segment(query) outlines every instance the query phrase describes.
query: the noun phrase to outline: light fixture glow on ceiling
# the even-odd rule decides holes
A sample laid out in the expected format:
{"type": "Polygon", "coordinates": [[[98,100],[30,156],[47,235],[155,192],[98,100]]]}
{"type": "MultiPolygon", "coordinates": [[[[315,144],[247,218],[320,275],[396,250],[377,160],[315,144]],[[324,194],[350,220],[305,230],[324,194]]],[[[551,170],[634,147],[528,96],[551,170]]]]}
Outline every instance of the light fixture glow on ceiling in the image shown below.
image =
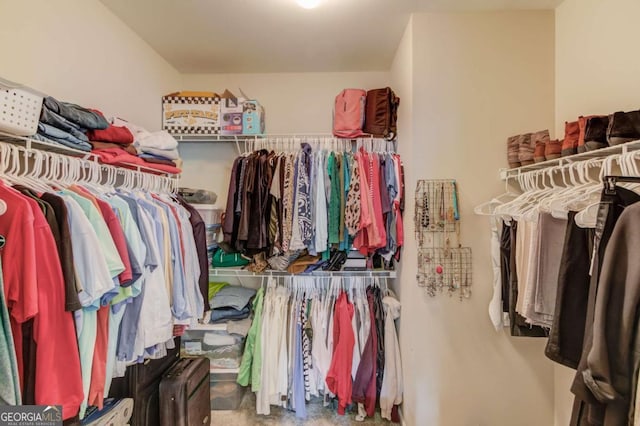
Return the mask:
{"type": "Polygon", "coordinates": [[[297,4],[301,7],[305,8],[306,9],[311,9],[315,8],[319,6],[321,2],[321,0],[296,0],[297,4]]]}

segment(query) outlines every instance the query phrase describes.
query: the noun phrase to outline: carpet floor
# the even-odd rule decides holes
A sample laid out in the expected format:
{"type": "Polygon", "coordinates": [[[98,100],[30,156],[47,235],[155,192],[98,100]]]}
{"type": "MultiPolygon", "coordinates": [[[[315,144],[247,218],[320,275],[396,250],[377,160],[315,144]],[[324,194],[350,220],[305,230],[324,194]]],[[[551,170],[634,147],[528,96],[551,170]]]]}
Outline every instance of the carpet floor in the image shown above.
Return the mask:
{"type": "Polygon", "coordinates": [[[255,394],[247,390],[239,409],[231,411],[219,410],[211,412],[212,426],[325,426],[361,425],[365,426],[385,424],[394,425],[389,421],[382,419],[378,409],[374,418],[368,418],[361,422],[355,421],[355,407],[353,412],[348,412],[343,416],[338,415],[334,405],[324,406],[321,398],[314,398],[306,405],[308,417],[304,420],[295,418],[295,412],[287,410],[281,407],[271,406],[271,414],[267,416],[256,414],[255,394]]]}

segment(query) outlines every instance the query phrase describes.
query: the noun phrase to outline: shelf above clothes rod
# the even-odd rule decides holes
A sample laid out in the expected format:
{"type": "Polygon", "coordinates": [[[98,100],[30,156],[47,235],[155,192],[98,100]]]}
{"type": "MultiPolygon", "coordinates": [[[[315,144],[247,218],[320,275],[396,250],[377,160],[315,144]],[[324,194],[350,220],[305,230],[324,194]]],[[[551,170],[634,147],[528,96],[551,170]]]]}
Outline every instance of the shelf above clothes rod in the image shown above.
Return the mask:
{"type": "Polygon", "coordinates": [[[274,271],[268,270],[258,273],[253,272],[241,269],[217,268],[209,268],[209,277],[236,277],[253,277],[257,278],[268,277],[329,277],[337,276],[342,277],[360,277],[393,278],[397,277],[396,271],[315,271],[310,273],[294,274],[283,271],[274,271]]]}
{"type": "Polygon", "coordinates": [[[556,159],[510,169],[500,169],[500,178],[503,180],[508,180],[527,173],[546,169],[548,168],[597,159],[602,159],[614,155],[625,154],[629,152],[640,150],[640,140],[592,151],[573,155],[556,159]]]}
{"type": "MultiPolygon", "coordinates": [[[[25,147],[27,151],[36,150],[78,158],[99,163],[99,157],[91,152],[67,147],[63,145],[29,138],[0,132],[0,142],[8,143],[25,147]]],[[[133,163],[123,162],[116,165],[100,163],[101,165],[123,170],[131,170],[154,175],[175,179],[178,175],[166,172],[139,164],[133,163]]]]}
{"type": "Polygon", "coordinates": [[[339,138],[330,133],[299,133],[279,134],[241,135],[197,134],[175,134],[171,134],[179,143],[186,144],[192,143],[197,144],[218,143],[235,144],[238,155],[260,149],[277,150],[277,147],[287,150],[295,150],[299,149],[299,143],[306,142],[311,144],[333,140],[337,145],[335,146],[348,147],[352,151],[360,146],[369,146],[369,150],[381,151],[394,153],[397,152],[397,140],[388,141],[382,138],[371,135],[365,135],[355,138],[339,138]],[[288,147],[286,143],[291,144],[288,147]],[[373,148],[377,145],[377,149],[373,148]]]}

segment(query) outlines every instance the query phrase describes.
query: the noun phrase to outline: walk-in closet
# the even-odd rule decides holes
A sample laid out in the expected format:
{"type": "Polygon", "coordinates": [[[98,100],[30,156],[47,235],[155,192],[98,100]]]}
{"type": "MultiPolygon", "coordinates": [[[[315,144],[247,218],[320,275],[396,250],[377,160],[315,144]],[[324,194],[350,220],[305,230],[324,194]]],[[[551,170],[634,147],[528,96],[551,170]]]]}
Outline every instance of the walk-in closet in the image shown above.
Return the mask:
{"type": "Polygon", "coordinates": [[[0,401],[0,425],[159,426],[232,425],[581,426],[631,426],[640,424],[638,334],[640,179],[640,103],[634,42],[639,36],[640,3],[633,0],[245,0],[0,0],[0,401]]]}

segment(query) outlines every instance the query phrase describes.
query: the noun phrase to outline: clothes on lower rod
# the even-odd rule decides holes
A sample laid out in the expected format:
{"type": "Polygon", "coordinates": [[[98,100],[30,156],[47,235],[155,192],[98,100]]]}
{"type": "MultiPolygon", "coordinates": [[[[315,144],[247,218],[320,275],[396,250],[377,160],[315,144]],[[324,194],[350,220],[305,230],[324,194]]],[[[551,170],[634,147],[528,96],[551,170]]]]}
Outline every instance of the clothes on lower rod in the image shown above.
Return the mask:
{"type": "Polygon", "coordinates": [[[304,288],[312,288],[313,281],[319,278],[296,276],[290,287],[278,285],[273,277],[269,278],[265,289],[259,289],[254,304],[254,320],[248,336],[237,382],[243,385],[251,384],[256,396],[256,409],[258,414],[269,415],[272,404],[296,410],[296,416],[303,419],[306,414],[305,403],[312,396],[324,395],[328,399],[335,397],[338,403],[338,414],[345,414],[352,401],[359,399],[353,387],[352,371],[367,370],[367,415],[373,415],[377,398],[379,394],[383,417],[397,419],[397,405],[402,402],[402,369],[399,356],[399,347],[395,330],[395,320],[400,316],[400,305],[392,291],[387,293],[374,285],[374,279],[356,277],[351,279],[349,297],[342,289],[344,285],[342,277],[332,277],[320,291],[305,292],[304,288]],[[358,348],[365,348],[365,340],[369,342],[369,356],[365,359],[358,348]],[[378,359],[385,363],[378,369],[378,359]],[[376,326],[376,321],[380,321],[380,331],[376,326]],[[376,293],[380,296],[378,304],[376,293]]]}

